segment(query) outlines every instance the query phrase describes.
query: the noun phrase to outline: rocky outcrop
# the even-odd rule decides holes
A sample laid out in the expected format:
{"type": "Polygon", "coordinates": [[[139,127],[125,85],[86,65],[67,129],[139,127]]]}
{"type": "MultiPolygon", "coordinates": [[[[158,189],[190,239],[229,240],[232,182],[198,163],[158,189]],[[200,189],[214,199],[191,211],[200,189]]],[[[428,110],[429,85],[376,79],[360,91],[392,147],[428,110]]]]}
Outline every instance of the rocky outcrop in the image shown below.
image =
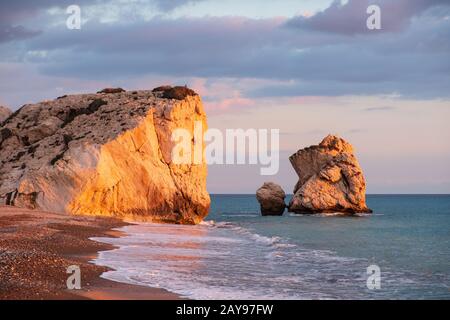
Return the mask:
{"type": "Polygon", "coordinates": [[[9,117],[12,113],[10,109],[6,107],[2,106],[0,106],[0,124],[9,117]]]}
{"type": "Polygon", "coordinates": [[[299,213],[324,213],[339,212],[352,214],[357,213],[368,213],[372,211],[366,206],[365,197],[366,185],[362,170],[356,158],[353,153],[353,147],[346,141],[336,136],[329,135],[322,140],[319,145],[314,145],[298,151],[289,158],[291,163],[298,175],[299,179],[294,189],[294,194],[289,204],[289,211],[299,213]]]}
{"type": "Polygon", "coordinates": [[[153,89],[152,91],[155,92],[162,92],[162,98],[173,99],[182,100],[186,98],[188,96],[193,96],[197,94],[194,91],[190,89],[185,86],[177,86],[173,87],[166,85],[162,86],[160,86],[153,89]]]}
{"type": "MultiPolygon", "coordinates": [[[[125,91],[113,88],[100,91],[100,93],[62,96],[56,100],[26,105],[5,121],[1,127],[0,144],[0,204],[75,214],[113,216],[127,219],[192,224],[200,222],[208,213],[210,201],[206,188],[207,167],[205,161],[199,164],[175,164],[170,157],[174,144],[170,137],[176,128],[184,128],[193,135],[195,123],[200,123],[203,131],[207,129],[206,117],[200,97],[194,93],[181,100],[163,98],[164,91],[125,91]]],[[[195,139],[189,142],[193,148],[195,139]]]]}
{"type": "Polygon", "coordinates": [[[98,93],[118,93],[125,92],[125,90],[119,87],[117,88],[105,88],[97,92],[98,93]]]}
{"type": "Polygon", "coordinates": [[[272,182],[265,182],[262,187],[259,188],[256,193],[257,200],[259,201],[261,210],[261,214],[264,216],[269,215],[282,215],[285,210],[286,206],[284,200],[286,196],[282,188],[278,185],[272,182]]]}

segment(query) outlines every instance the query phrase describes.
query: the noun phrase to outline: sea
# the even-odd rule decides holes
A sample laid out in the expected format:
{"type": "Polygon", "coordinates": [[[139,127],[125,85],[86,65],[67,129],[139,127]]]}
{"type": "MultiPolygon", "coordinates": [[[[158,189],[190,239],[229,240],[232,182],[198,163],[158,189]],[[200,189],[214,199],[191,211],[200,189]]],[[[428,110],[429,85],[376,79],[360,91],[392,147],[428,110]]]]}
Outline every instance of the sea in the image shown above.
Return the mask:
{"type": "Polygon", "coordinates": [[[119,228],[125,235],[119,238],[93,238],[94,240],[115,245],[116,249],[100,252],[94,263],[112,268],[101,276],[114,281],[163,288],[190,299],[414,299],[450,299],[450,195],[367,195],[367,204],[375,213],[351,217],[334,214],[322,215],[298,215],[286,212],[283,216],[265,217],[260,215],[259,205],[254,195],[211,195],[211,211],[203,223],[194,226],[145,223],[134,224],[119,228]]]}

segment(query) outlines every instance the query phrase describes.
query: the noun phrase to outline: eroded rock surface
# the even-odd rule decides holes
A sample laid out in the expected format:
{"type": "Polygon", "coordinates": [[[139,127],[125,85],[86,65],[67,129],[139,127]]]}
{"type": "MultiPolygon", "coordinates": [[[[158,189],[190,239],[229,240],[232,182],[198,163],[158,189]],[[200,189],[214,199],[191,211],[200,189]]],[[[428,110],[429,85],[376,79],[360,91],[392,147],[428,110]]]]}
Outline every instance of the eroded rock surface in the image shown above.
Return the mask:
{"type": "Polygon", "coordinates": [[[201,122],[203,130],[207,129],[206,117],[199,95],[188,95],[182,100],[162,98],[163,92],[108,90],[95,94],[67,95],[55,100],[26,105],[5,121],[0,129],[0,204],[76,214],[112,216],[130,219],[191,224],[200,222],[208,213],[210,201],[206,188],[207,167],[205,161],[201,164],[174,164],[171,159],[173,144],[171,134],[174,129],[183,128],[193,133],[195,121],[201,122]]]}
{"type": "Polygon", "coordinates": [[[284,200],[286,196],[285,192],[283,190],[279,185],[272,182],[265,182],[262,187],[257,190],[256,195],[257,199],[260,204],[261,212],[262,215],[282,215],[285,210],[286,206],[284,200]]]}
{"type": "Polygon", "coordinates": [[[163,98],[172,99],[182,100],[186,98],[188,96],[193,96],[197,95],[193,90],[188,88],[185,86],[177,86],[173,87],[168,85],[164,85],[155,88],[151,91],[156,92],[161,92],[163,98]]]}
{"type": "Polygon", "coordinates": [[[0,124],[9,117],[12,113],[10,109],[6,107],[2,106],[0,106],[0,124]]]}
{"type": "Polygon", "coordinates": [[[366,185],[362,170],[354,154],[352,145],[341,138],[331,135],[327,135],[319,145],[314,145],[298,151],[289,158],[291,163],[298,175],[299,179],[294,189],[294,195],[289,204],[289,211],[299,213],[324,213],[339,212],[352,214],[357,213],[364,213],[373,212],[366,206],[365,197],[366,185]]]}

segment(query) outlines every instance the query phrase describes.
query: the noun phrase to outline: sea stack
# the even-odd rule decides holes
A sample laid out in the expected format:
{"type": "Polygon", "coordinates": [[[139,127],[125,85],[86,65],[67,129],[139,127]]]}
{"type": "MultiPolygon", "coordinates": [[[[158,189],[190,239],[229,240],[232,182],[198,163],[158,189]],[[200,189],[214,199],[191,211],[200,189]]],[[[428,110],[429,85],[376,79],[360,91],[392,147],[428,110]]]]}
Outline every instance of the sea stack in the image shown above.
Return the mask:
{"type": "Polygon", "coordinates": [[[264,216],[273,215],[281,215],[284,213],[286,206],[284,200],[286,196],[284,191],[279,185],[272,182],[265,182],[262,187],[259,188],[256,193],[257,200],[259,201],[261,210],[261,214],[264,216]]]}
{"type": "MultiPolygon", "coordinates": [[[[180,164],[173,163],[171,155],[174,144],[170,136],[175,129],[182,128],[193,134],[195,124],[201,124],[202,134],[207,128],[206,116],[200,98],[195,92],[184,87],[165,87],[159,90],[127,91],[120,88],[109,88],[94,94],[69,95],[60,97],[56,100],[26,105],[2,122],[0,141],[0,204],[71,214],[110,216],[135,220],[191,224],[199,223],[208,213],[210,201],[206,188],[207,167],[205,161],[180,164]]],[[[195,139],[189,142],[193,148],[195,139]]]]}
{"type": "Polygon", "coordinates": [[[352,145],[341,138],[333,135],[327,135],[319,145],[314,145],[298,151],[289,158],[292,165],[297,173],[299,179],[294,189],[294,194],[287,209],[291,212],[300,213],[345,213],[349,214],[362,213],[368,213],[373,212],[366,206],[365,197],[366,185],[362,170],[354,154],[352,145]]]}

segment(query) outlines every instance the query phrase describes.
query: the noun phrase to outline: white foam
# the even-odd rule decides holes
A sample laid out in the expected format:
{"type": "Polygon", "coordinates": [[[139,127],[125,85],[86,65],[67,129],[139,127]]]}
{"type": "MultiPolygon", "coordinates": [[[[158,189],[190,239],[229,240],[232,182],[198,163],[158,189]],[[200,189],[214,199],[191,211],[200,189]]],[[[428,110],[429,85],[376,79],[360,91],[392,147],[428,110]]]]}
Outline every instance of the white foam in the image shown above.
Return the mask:
{"type": "Polygon", "coordinates": [[[120,228],[127,235],[120,238],[92,238],[96,240],[116,245],[117,249],[101,252],[94,262],[114,269],[103,274],[102,277],[116,281],[164,288],[168,290],[193,299],[290,299],[333,298],[328,293],[320,291],[314,292],[314,282],[317,276],[313,270],[325,266],[329,270],[333,270],[332,264],[341,264],[344,260],[335,260],[326,252],[302,250],[278,236],[264,236],[230,222],[206,221],[196,226],[187,226],[143,223],[120,228]],[[305,281],[312,283],[309,288],[305,281]]]}
{"type": "MultiPolygon", "coordinates": [[[[265,236],[254,232],[235,223],[225,222],[205,221],[199,225],[191,226],[143,223],[119,228],[127,235],[120,238],[92,238],[95,240],[115,245],[117,249],[101,252],[94,262],[115,269],[104,273],[102,277],[115,281],[163,288],[192,299],[352,299],[373,297],[380,293],[368,292],[366,286],[366,269],[369,264],[367,260],[338,256],[332,251],[305,249],[278,236],[265,236]]],[[[389,286],[394,286],[400,275],[383,271],[383,282],[389,286]]],[[[408,277],[402,274],[402,283],[407,284],[408,277]]]]}
{"type": "Polygon", "coordinates": [[[220,216],[225,217],[243,217],[247,218],[247,217],[249,218],[258,217],[261,215],[255,214],[223,214],[220,216]]]}

